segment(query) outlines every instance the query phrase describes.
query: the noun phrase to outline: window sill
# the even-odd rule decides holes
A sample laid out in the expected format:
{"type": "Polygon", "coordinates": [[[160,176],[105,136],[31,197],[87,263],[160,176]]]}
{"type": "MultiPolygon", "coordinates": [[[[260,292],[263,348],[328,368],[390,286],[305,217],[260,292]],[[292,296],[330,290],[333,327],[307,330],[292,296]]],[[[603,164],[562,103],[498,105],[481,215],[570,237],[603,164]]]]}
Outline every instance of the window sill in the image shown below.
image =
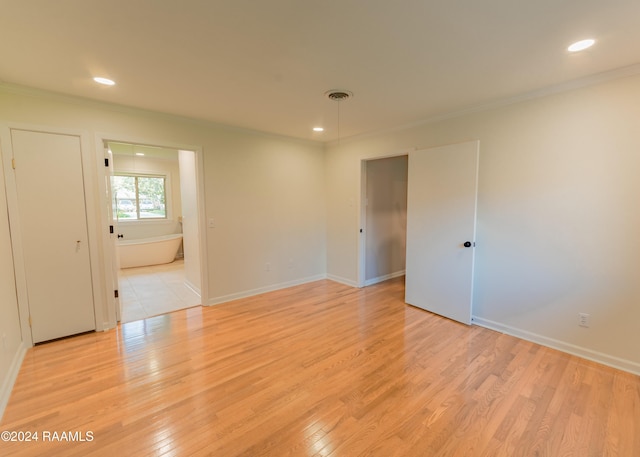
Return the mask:
{"type": "Polygon", "coordinates": [[[179,222],[173,219],[135,219],[133,220],[121,219],[117,221],[117,225],[148,225],[152,224],[165,225],[174,224],[179,222]]]}

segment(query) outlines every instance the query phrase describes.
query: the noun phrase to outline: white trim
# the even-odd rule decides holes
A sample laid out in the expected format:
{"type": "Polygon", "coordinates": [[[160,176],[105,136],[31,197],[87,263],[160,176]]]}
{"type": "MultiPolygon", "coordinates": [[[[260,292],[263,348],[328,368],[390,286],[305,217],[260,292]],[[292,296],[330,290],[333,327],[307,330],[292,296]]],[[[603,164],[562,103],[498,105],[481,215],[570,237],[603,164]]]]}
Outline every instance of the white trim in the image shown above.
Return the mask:
{"type": "MultiPolygon", "coordinates": [[[[406,130],[450,119],[459,118],[468,115],[483,112],[518,103],[567,92],[615,80],[640,74],[640,63],[595,74],[520,94],[467,107],[462,109],[434,115],[420,120],[377,130],[362,133],[339,139],[343,143],[378,137],[383,135],[406,130]]],[[[326,146],[332,147],[338,144],[337,140],[324,142],[326,146]]]]}
{"type": "Polygon", "coordinates": [[[7,208],[10,227],[10,231],[16,289],[16,295],[20,320],[20,325],[23,344],[29,347],[33,346],[33,341],[31,331],[28,320],[29,312],[29,306],[26,282],[24,259],[22,247],[23,246],[21,234],[20,223],[18,216],[18,208],[15,175],[12,168],[11,162],[14,157],[11,130],[14,126],[13,122],[12,124],[2,124],[0,131],[0,141],[3,145],[3,152],[2,156],[3,162],[7,208]]]}
{"type": "Polygon", "coordinates": [[[113,170],[113,155],[104,142],[96,135],[94,141],[96,160],[96,166],[99,206],[102,210],[98,212],[100,227],[102,251],[102,268],[104,284],[104,292],[105,308],[103,316],[103,329],[109,329],[115,327],[120,318],[119,299],[115,297],[114,290],[120,291],[116,270],[117,258],[117,252],[112,248],[118,232],[118,221],[112,217],[112,208],[111,195],[106,184],[110,181],[113,170]],[[105,166],[104,159],[108,159],[109,166],[105,166]],[[109,230],[109,225],[113,225],[113,234],[109,230]]]}
{"type": "Polygon", "coordinates": [[[199,288],[194,285],[191,281],[185,280],[184,283],[185,286],[200,297],[201,299],[201,293],[199,288]]]}
{"type": "Polygon", "coordinates": [[[408,157],[409,153],[415,151],[415,147],[404,149],[377,156],[361,158],[360,163],[360,196],[358,212],[358,228],[359,232],[358,253],[357,276],[358,280],[357,287],[365,287],[368,285],[366,279],[366,239],[368,231],[366,213],[367,215],[367,162],[377,160],[407,156],[408,157]]]}
{"type": "MultiPolygon", "coordinates": [[[[265,131],[253,129],[175,114],[156,111],[139,107],[128,106],[112,102],[95,100],[81,96],[64,94],[22,85],[4,82],[0,81],[0,92],[38,98],[85,107],[130,115],[141,115],[162,121],[179,122],[209,129],[214,128],[225,131],[237,132],[248,135],[268,137],[276,139],[282,139],[303,144],[311,145],[323,144],[323,142],[313,139],[296,137],[265,131]]],[[[145,144],[147,143],[128,140],[124,141],[112,140],[118,142],[145,144]]],[[[176,147],[179,149],[196,150],[192,147],[176,147]]]]}
{"type": "Polygon", "coordinates": [[[201,299],[201,303],[208,299],[209,293],[209,277],[208,238],[205,201],[206,197],[205,188],[205,172],[204,155],[202,146],[187,149],[194,152],[195,158],[197,202],[198,224],[198,242],[200,250],[199,260],[200,264],[200,287],[198,291],[201,299]]]}
{"type": "Polygon", "coordinates": [[[85,130],[77,135],[80,137],[85,205],[87,230],[89,240],[90,262],[92,282],[92,292],[94,304],[95,331],[104,331],[106,305],[102,291],[105,290],[104,277],[101,260],[102,256],[100,241],[101,237],[100,229],[96,226],[95,222],[99,220],[99,216],[98,195],[96,194],[97,168],[97,161],[96,152],[91,143],[90,136],[85,130]]]}
{"type": "MultiPolygon", "coordinates": [[[[375,130],[339,139],[343,143],[355,140],[365,139],[429,124],[448,119],[461,117],[466,115],[490,110],[500,107],[595,85],[622,78],[640,74],[640,64],[635,64],[628,66],[606,71],[528,92],[449,112],[436,115],[413,122],[402,124],[390,128],[375,130]]],[[[295,141],[305,144],[322,144],[329,147],[333,147],[339,143],[338,139],[324,142],[312,139],[295,137],[209,121],[135,107],[104,101],[99,101],[79,96],[64,94],[6,82],[0,82],[0,91],[12,94],[44,98],[49,100],[133,115],[141,114],[161,120],[177,121],[207,128],[212,127],[227,131],[235,131],[250,135],[256,135],[295,141]]]]}
{"type": "Polygon", "coordinates": [[[313,276],[271,285],[249,290],[217,297],[210,298],[205,305],[211,306],[261,294],[287,288],[321,280],[327,279],[327,275],[321,274],[313,276]]]}
{"type": "MultiPolygon", "coordinates": [[[[117,221],[118,225],[122,224],[126,226],[127,224],[136,225],[152,222],[156,222],[170,224],[174,224],[178,222],[176,218],[174,218],[174,209],[172,179],[171,173],[142,173],[136,170],[129,168],[123,168],[116,171],[115,168],[115,158],[113,176],[140,177],[164,178],[165,208],[165,217],[132,219],[118,219],[117,221]]],[[[175,163],[179,163],[178,162],[176,157],[175,163]]],[[[133,196],[130,200],[134,200],[133,196]]],[[[140,198],[139,197],[138,193],[135,194],[140,198]]]]}
{"type": "Polygon", "coordinates": [[[403,270],[392,273],[367,280],[363,283],[365,287],[372,285],[391,279],[402,276],[404,276],[406,272],[406,270],[403,270]]]}
{"type": "Polygon", "coordinates": [[[4,164],[5,187],[7,192],[7,204],[11,229],[11,240],[14,258],[14,266],[18,304],[23,342],[27,347],[33,346],[33,339],[29,322],[30,311],[23,250],[22,231],[20,223],[16,181],[11,165],[11,160],[14,156],[12,138],[11,134],[12,130],[20,130],[48,134],[72,136],[77,137],[80,144],[81,163],[89,252],[95,331],[101,331],[105,329],[105,322],[104,313],[105,307],[104,296],[101,291],[105,290],[101,266],[100,232],[93,223],[98,218],[96,204],[95,181],[98,176],[94,173],[97,161],[95,151],[92,147],[89,134],[85,130],[54,127],[36,124],[14,122],[0,123],[0,137],[7,153],[3,158],[4,164]]]}
{"type": "Polygon", "coordinates": [[[326,278],[326,279],[343,284],[349,286],[357,288],[362,287],[360,286],[359,286],[357,282],[349,279],[334,275],[328,274],[327,273],[326,278]]]}
{"type": "Polygon", "coordinates": [[[637,375],[640,375],[640,363],[612,356],[596,351],[551,338],[538,334],[506,325],[476,316],[472,316],[472,321],[473,324],[539,344],[548,347],[592,361],[599,363],[637,375]]]}
{"type": "Polygon", "coordinates": [[[175,219],[161,218],[144,218],[142,219],[132,219],[134,220],[120,219],[118,220],[117,224],[125,226],[128,225],[154,225],[152,224],[161,225],[173,225],[179,222],[175,219]]]}
{"type": "MultiPolygon", "coordinates": [[[[204,168],[203,148],[201,146],[181,144],[161,141],[157,143],[148,139],[124,134],[111,134],[97,131],[95,135],[96,148],[101,148],[110,142],[124,143],[169,149],[194,151],[195,155],[196,179],[198,206],[198,241],[201,254],[208,252],[207,245],[205,209],[204,168]]],[[[111,236],[108,229],[109,221],[108,214],[101,214],[101,222],[103,229],[103,234],[102,238],[105,251],[105,268],[109,268],[112,255],[109,248],[111,236]]],[[[200,265],[201,285],[199,293],[204,303],[208,294],[208,260],[200,254],[200,265]]],[[[110,329],[117,325],[118,314],[115,309],[119,306],[118,300],[110,298],[109,303],[108,322],[103,326],[110,329]]],[[[101,199],[106,208],[111,203],[106,201],[106,172],[102,171],[102,175],[99,181],[101,199]]],[[[176,223],[175,219],[169,219],[169,213],[166,220],[155,219],[148,223],[176,223]]],[[[106,273],[105,283],[108,283],[107,279],[111,278],[112,273],[106,273]]],[[[98,167],[103,170],[107,167],[98,167]]],[[[144,223],[138,220],[138,224],[144,223]]]]}
{"type": "Polygon", "coordinates": [[[0,388],[0,421],[2,418],[7,405],[13,388],[28,348],[23,341],[21,342],[15,354],[0,388]]]}
{"type": "Polygon", "coordinates": [[[473,230],[471,242],[473,243],[472,249],[471,272],[470,271],[471,279],[470,302],[470,309],[471,321],[473,318],[473,313],[475,292],[476,272],[476,257],[477,253],[476,249],[478,218],[478,205],[479,183],[480,175],[479,171],[480,167],[480,139],[475,140],[476,148],[475,163],[475,189],[473,225],[473,230]]]}
{"type": "Polygon", "coordinates": [[[367,163],[369,159],[362,159],[360,162],[360,196],[358,216],[359,217],[358,221],[359,239],[358,246],[357,283],[358,287],[366,287],[366,237],[368,232],[367,227],[367,208],[368,204],[367,197],[367,163]]]}

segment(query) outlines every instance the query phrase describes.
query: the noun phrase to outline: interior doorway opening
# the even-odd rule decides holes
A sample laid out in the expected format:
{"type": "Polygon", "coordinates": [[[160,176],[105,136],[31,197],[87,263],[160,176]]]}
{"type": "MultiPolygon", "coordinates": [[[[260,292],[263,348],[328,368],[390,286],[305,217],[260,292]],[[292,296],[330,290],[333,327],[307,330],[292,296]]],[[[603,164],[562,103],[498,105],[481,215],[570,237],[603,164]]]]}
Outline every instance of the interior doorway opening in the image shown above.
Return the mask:
{"type": "Polygon", "coordinates": [[[364,287],[404,275],[406,267],[406,240],[408,155],[400,155],[384,158],[364,160],[362,164],[362,197],[361,212],[362,230],[359,286],[364,287]]]}
{"type": "Polygon", "coordinates": [[[117,236],[114,275],[117,280],[117,320],[126,323],[191,307],[201,305],[201,272],[199,220],[196,155],[194,151],[114,141],[104,141],[113,165],[108,183],[111,197],[111,212],[117,236]]]}

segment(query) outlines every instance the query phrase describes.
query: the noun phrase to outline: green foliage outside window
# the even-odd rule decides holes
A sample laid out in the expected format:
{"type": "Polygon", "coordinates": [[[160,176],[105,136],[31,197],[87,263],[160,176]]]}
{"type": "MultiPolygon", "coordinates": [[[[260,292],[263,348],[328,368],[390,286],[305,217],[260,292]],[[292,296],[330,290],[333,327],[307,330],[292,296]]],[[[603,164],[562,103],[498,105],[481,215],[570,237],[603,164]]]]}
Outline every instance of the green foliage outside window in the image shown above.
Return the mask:
{"type": "Polygon", "coordinates": [[[119,220],[160,219],[166,219],[166,178],[162,176],[132,175],[119,174],[112,177],[111,181],[114,200],[114,213],[119,220]]]}

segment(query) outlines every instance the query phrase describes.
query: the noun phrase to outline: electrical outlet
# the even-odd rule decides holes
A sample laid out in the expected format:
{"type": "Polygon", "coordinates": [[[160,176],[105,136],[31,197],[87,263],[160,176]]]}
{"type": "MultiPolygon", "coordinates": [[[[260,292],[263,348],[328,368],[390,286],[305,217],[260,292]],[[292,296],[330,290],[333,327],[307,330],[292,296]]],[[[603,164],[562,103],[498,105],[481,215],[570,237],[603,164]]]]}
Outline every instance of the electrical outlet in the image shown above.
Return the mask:
{"type": "Polygon", "coordinates": [[[293,269],[294,267],[294,263],[293,259],[289,259],[288,267],[289,269],[293,269]]]}
{"type": "Polygon", "coordinates": [[[579,313],[579,316],[578,325],[582,327],[586,327],[586,328],[590,327],[590,314],[584,313],[579,313]]]}
{"type": "Polygon", "coordinates": [[[270,271],[271,269],[271,265],[270,263],[266,263],[265,266],[265,271],[270,271]]]}

